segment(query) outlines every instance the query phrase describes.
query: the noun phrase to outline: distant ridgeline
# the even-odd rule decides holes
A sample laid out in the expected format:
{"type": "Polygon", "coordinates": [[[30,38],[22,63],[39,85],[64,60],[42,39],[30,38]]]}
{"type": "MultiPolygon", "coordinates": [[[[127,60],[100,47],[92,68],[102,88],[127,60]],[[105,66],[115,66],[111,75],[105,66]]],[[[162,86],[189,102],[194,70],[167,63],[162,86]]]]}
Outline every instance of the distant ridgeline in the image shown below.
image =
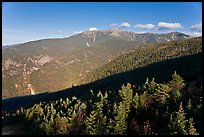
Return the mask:
{"type": "MultiPolygon", "coordinates": [[[[28,84],[31,84],[36,94],[46,92],[52,92],[57,91],[81,84],[82,79],[86,79],[92,81],[96,78],[84,78],[87,74],[90,76],[89,72],[100,67],[116,58],[117,57],[123,54],[128,53],[134,49],[141,46],[142,46],[141,52],[144,47],[149,47],[153,43],[160,43],[191,38],[190,36],[177,32],[162,34],[155,34],[149,33],[139,34],[137,33],[119,30],[100,30],[96,31],[87,31],[67,38],[57,39],[47,39],[29,42],[21,44],[9,46],[2,48],[2,94],[3,98],[26,95],[30,95],[30,90],[28,90],[28,84]]],[[[108,73],[112,74],[112,72],[107,72],[101,77],[108,75],[108,73]]],[[[138,55],[134,60],[138,59],[142,56],[138,55]]],[[[140,62],[144,60],[143,59],[136,61],[140,62]]],[[[184,50],[178,48],[177,50],[184,50]]],[[[176,55],[169,55],[170,57],[176,55]]],[[[144,53],[148,55],[148,52],[144,53]]],[[[152,63],[156,61],[155,59],[152,63]]],[[[143,53],[139,53],[144,55],[143,53]]]]}
{"type": "MultiPolygon", "coordinates": [[[[202,59],[201,61],[202,47],[202,39],[201,37],[199,38],[193,38],[186,40],[175,41],[171,42],[158,44],[154,44],[147,46],[141,46],[132,51],[132,52],[121,55],[117,58],[106,64],[92,71],[85,76],[79,83],[87,83],[95,81],[109,76],[118,74],[124,72],[130,71],[136,69],[141,68],[141,71],[144,72],[142,68],[146,66],[150,66],[155,63],[162,62],[164,63],[166,60],[166,64],[162,69],[158,67],[159,68],[154,68],[158,70],[157,73],[158,77],[162,80],[164,80],[165,76],[166,75],[161,75],[163,71],[164,72],[169,71],[168,74],[173,72],[175,70],[179,71],[184,77],[192,74],[197,75],[197,74],[201,69],[201,65],[202,59]],[[180,60],[182,61],[177,64],[175,63],[170,61],[170,59],[178,59],[179,61],[179,57],[183,57],[180,60]],[[189,58],[189,61],[184,59],[185,58],[189,58]],[[188,55],[192,55],[191,57],[188,55]]],[[[135,75],[136,79],[138,76],[138,80],[140,80],[140,75],[144,75],[145,77],[149,75],[150,76],[156,70],[150,70],[147,74],[143,74],[135,75]]],[[[168,79],[165,80],[169,80],[169,76],[166,73],[168,79]]],[[[117,81],[112,80],[115,82],[117,81]]]]}
{"type": "Polygon", "coordinates": [[[15,110],[22,106],[29,107],[38,102],[43,101],[49,101],[67,97],[76,96],[79,98],[87,99],[90,90],[97,91],[99,90],[103,92],[108,91],[118,91],[123,84],[130,83],[138,86],[144,83],[147,78],[155,78],[157,82],[165,82],[171,79],[170,75],[176,71],[184,78],[185,82],[189,82],[194,81],[198,79],[202,79],[201,74],[202,76],[202,38],[190,38],[192,39],[171,42],[158,44],[149,45],[148,47],[144,46],[137,48],[133,51],[129,53],[120,56],[114,60],[97,69],[93,70],[81,81],[86,84],[75,86],[71,88],[59,91],[55,93],[47,93],[39,94],[32,96],[22,96],[22,97],[6,99],[2,101],[3,105],[2,110],[15,110]]]}

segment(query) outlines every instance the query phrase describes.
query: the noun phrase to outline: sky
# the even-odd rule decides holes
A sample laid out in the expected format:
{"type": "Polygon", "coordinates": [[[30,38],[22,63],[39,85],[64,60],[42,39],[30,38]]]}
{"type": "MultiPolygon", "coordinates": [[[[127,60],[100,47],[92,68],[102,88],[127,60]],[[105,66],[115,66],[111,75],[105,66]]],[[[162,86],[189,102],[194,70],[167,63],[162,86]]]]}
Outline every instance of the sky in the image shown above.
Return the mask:
{"type": "Polygon", "coordinates": [[[9,45],[22,43],[35,40],[50,38],[62,38],[71,36],[88,30],[92,31],[97,30],[104,30],[116,28],[124,30],[131,31],[138,33],[143,33],[147,32],[152,33],[166,33],[176,31],[184,33],[195,37],[198,36],[202,36],[202,2],[2,2],[2,45],[9,45]]]}

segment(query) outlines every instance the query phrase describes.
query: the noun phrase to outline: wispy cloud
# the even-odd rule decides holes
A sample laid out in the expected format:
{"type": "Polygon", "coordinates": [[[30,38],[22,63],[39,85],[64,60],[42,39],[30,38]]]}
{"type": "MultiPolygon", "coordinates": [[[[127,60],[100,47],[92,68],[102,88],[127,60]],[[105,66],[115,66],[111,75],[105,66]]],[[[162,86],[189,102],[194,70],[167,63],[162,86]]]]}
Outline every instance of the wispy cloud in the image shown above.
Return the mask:
{"type": "Polygon", "coordinates": [[[191,29],[194,30],[198,31],[202,31],[202,22],[198,23],[200,24],[195,24],[191,26],[191,29]]]}
{"type": "Polygon", "coordinates": [[[184,27],[179,23],[171,23],[163,22],[159,22],[157,26],[159,30],[160,29],[178,29],[184,27]]]}
{"type": "Polygon", "coordinates": [[[140,34],[147,33],[145,31],[141,32],[134,31],[134,33],[140,34]]]}
{"type": "Polygon", "coordinates": [[[190,34],[192,35],[191,36],[195,37],[199,37],[202,36],[202,32],[194,32],[190,34]]]}
{"type": "Polygon", "coordinates": [[[151,29],[155,28],[155,25],[151,24],[137,24],[133,27],[138,28],[147,29],[151,29]]]}
{"type": "Polygon", "coordinates": [[[197,32],[187,31],[189,32],[184,32],[184,33],[189,35],[193,37],[198,37],[202,36],[202,32],[197,32]]]}
{"type": "Polygon", "coordinates": [[[123,27],[130,27],[130,24],[127,22],[123,22],[125,23],[121,23],[119,26],[120,28],[123,27]]]}

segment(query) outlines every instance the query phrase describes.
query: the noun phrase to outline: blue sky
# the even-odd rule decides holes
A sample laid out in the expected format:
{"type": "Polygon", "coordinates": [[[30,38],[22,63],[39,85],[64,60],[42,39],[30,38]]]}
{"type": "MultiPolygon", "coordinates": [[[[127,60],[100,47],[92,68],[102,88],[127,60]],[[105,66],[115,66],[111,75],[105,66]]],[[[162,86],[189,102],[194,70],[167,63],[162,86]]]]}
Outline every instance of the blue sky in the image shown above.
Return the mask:
{"type": "Polygon", "coordinates": [[[2,45],[7,45],[20,43],[35,40],[49,38],[61,38],[70,36],[86,30],[103,30],[115,28],[142,33],[146,32],[157,33],[163,33],[177,31],[185,33],[194,36],[202,36],[202,3],[200,2],[136,2],[66,2],[58,2],[60,3],[52,2],[2,2],[2,45]]]}

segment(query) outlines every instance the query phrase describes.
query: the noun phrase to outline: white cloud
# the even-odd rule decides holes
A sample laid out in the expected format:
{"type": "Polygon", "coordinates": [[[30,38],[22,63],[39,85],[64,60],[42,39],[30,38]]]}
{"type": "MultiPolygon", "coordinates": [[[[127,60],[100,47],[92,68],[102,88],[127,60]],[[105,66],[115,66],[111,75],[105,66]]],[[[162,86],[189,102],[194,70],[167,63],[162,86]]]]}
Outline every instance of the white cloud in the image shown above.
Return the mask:
{"type": "Polygon", "coordinates": [[[130,27],[130,24],[127,22],[123,22],[125,23],[122,23],[118,26],[121,27],[130,27]]]}
{"type": "Polygon", "coordinates": [[[89,31],[96,31],[98,29],[94,27],[93,28],[89,28],[89,31]]]}
{"type": "Polygon", "coordinates": [[[136,24],[134,27],[145,29],[153,29],[155,26],[156,25],[150,24],[136,24]]]}
{"type": "Polygon", "coordinates": [[[198,37],[202,36],[202,32],[192,32],[194,33],[190,36],[196,37],[198,37]]]}
{"type": "Polygon", "coordinates": [[[202,31],[202,22],[198,23],[200,24],[194,24],[192,27],[191,25],[191,29],[195,30],[202,31]]]}
{"type": "Polygon", "coordinates": [[[187,32],[185,33],[193,37],[198,37],[202,36],[202,32],[187,32]]]}
{"type": "Polygon", "coordinates": [[[82,33],[84,31],[80,30],[82,31],[75,31],[72,33],[77,34],[82,33]]]}
{"type": "Polygon", "coordinates": [[[160,28],[173,29],[183,28],[181,27],[183,26],[179,23],[171,23],[163,22],[159,22],[157,26],[160,28]]]}

